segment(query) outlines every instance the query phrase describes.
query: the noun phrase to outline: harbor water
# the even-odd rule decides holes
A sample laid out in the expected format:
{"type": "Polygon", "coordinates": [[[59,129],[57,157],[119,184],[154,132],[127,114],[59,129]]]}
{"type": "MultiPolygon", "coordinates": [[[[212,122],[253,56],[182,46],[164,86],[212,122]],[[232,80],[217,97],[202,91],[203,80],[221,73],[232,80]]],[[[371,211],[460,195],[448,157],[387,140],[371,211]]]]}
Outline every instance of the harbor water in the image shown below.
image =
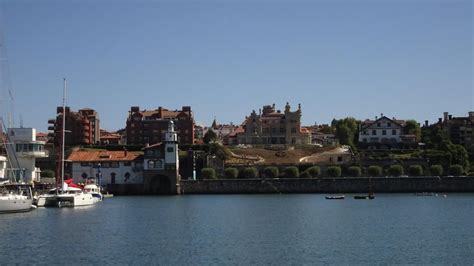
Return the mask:
{"type": "Polygon", "coordinates": [[[375,200],[354,200],[352,195],[346,195],[345,200],[326,200],[322,194],[296,194],[292,195],[206,195],[119,197],[108,199],[94,206],[78,208],[41,208],[28,213],[6,214],[0,216],[0,264],[143,264],[184,265],[273,264],[278,265],[345,264],[471,264],[474,260],[474,194],[452,194],[433,196],[416,196],[412,194],[377,194],[375,200]]]}

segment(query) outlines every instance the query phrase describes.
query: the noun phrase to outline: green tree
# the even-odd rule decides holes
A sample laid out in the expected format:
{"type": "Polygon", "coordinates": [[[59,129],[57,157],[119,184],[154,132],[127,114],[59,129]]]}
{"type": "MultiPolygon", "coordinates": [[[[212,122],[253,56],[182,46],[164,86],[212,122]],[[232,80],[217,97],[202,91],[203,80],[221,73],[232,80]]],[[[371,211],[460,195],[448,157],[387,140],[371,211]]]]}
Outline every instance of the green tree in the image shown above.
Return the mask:
{"type": "Polygon", "coordinates": [[[242,178],[253,179],[258,178],[258,170],[254,167],[246,167],[248,168],[244,168],[241,172],[241,176],[242,178]]]}
{"type": "Polygon", "coordinates": [[[340,177],[341,173],[341,168],[338,166],[331,166],[327,168],[327,174],[331,177],[340,177]]]}
{"type": "Polygon", "coordinates": [[[452,144],[451,141],[445,140],[439,145],[439,149],[448,153],[451,154],[451,164],[457,164],[462,165],[464,170],[465,169],[469,168],[469,157],[467,152],[465,148],[461,145],[452,144]]]}
{"type": "Polygon", "coordinates": [[[459,176],[464,174],[464,167],[463,169],[462,165],[453,165],[450,167],[450,171],[449,171],[451,175],[455,176],[459,176]]]}
{"type": "Polygon", "coordinates": [[[421,176],[423,172],[423,170],[421,166],[419,165],[410,165],[408,169],[408,172],[410,176],[421,176]]]}
{"type": "Polygon", "coordinates": [[[356,140],[357,140],[356,136],[358,128],[360,122],[355,119],[351,117],[349,117],[339,120],[333,120],[332,124],[335,129],[336,129],[335,134],[336,138],[338,139],[340,144],[344,145],[348,145],[354,148],[355,139],[356,140]]]}
{"type": "Polygon", "coordinates": [[[352,177],[360,177],[361,175],[361,168],[357,166],[352,166],[347,169],[347,171],[348,175],[352,177]]]}
{"type": "Polygon", "coordinates": [[[203,138],[204,143],[207,144],[211,143],[216,142],[218,138],[216,133],[211,129],[208,129],[208,130],[205,134],[203,138]]]}
{"type": "Polygon", "coordinates": [[[400,176],[404,174],[404,170],[402,166],[400,165],[392,165],[388,170],[389,175],[392,176],[400,176]]]}
{"type": "Polygon", "coordinates": [[[203,168],[201,171],[201,175],[203,179],[216,179],[216,174],[214,169],[212,168],[203,168]]]}
{"type": "Polygon", "coordinates": [[[430,169],[431,175],[437,176],[441,176],[443,173],[443,169],[442,165],[432,165],[430,169]]]}
{"type": "Polygon", "coordinates": [[[307,169],[306,168],[306,173],[307,171],[309,175],[310,173],[311,178],[315,178],[319,176],[321,172],[320,167],[316,166],[313,166],[311,167],[307,169]]]}
{"type": "Polygon", "coordinates": [[[279,176],[279,169],[277,167],[269,166],[264,169],[264,174],[266,178],[278,178],[279,176]]]}
{"type": "Polygon", "coordinates": [[[368,170],[367,170],[370,177],[375,177],[382,176],[382,168],[379,166],[369,166],[368,170]]]}
{"type": "Polygon", "coordinates": [[[212,144],[208,144],[209,153],[210,155],[214,155],[223,160],[226,160],[230,158],[231,154],[231,153],[228,148],[218,143],[210,143],[212,144]]]}
{"type": "Polygon", "coordinates": [[[415,135],[417,141],[421,140],[421,129],[418,122],[414,120],[407,120],[405,124],[404,131],[405,134],[415,135]]]}
{"type": "Polygon", "coordinates": [[[298,168],[294,166],[291,166],[284,169],[284,177],[287,178],[298,178],[299,176],[299,172],[298,168]]]}
{"type": "Polygon", "coordinates": [[[236,179],[238,176],[238,170],[235,168],[226,168],[224,171],[225,178],[230,179],[236,179]]]}

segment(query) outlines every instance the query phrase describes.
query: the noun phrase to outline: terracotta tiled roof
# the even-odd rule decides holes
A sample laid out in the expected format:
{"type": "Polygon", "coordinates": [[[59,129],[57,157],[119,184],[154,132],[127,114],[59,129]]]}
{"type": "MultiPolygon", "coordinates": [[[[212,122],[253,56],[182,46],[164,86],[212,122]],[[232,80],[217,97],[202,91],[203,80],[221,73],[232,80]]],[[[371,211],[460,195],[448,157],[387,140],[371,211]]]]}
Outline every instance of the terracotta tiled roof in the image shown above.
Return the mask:
{"type": "Polygon", "coordinates": [[[245,131],[243,127],[241,126],[240,126],[236,128],[233,132],[229,134],[229,137],[233,137],[237,135],[237,134],[244,133],[245,131]]]}
{"type": "Polygon", "coordinates": [[[129,152],[121,151],[73,151],[70,155],[67,160],[74,162],[102,161],[132,161],[138,158],[140,155],[139,153],[128,151],[129,152]]]}

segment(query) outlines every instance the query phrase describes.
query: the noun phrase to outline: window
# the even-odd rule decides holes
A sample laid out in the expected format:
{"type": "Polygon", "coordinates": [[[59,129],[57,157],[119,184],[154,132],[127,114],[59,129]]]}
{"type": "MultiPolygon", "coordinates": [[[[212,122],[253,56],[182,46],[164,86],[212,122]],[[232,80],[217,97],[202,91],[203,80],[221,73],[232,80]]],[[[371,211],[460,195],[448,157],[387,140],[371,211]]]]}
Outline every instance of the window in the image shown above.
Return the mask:
{"type": "Polygon", "coordinates": [[[342,156],[338,156],[337,159],[338,162],[342,162],[342,156]]]}
{"type": "Polygon", "coordinates": [[[168,153],[172,153],[174,151],[173,147],[168,147],[167,150],[168,153]]]}
{"type": "Polygon", "coordinates": [[[159,169],[163,169],[163,164],[162,160],[157,160],[155,166],[155,168],[159,169]]]}
{"type": "Polygon", "coordinates": [[[376,135],[376,130],[372,130],[372,135],[376,135]]]}
{"type": "Polygon", "coordinates": [[[391,127],[391,122],[387,122],[387,127],[391,127]]]}
{"type": "Polygon", "coordinates": [[[291,129],[291,133],[296,133],[296,128],[294,127],[292,128],[291,129]]]}
{"type": "Polygon", "coordinates": [[[276,133],[277,131],[277,129],[276,128],[272,128],[272,133],[276,133]]]}
{"type": "Polygon", "coordinates": [[[285,128],[280,128],[280,133],[285,133],[285,128]]]}
{"type": "Polygon", "coordinates": [[[382,130],[382,135],[386,135],[387,134],[386,130],[382,130]]]}
{"type": "Polygon", "coordinates": [[[131,166],[131,162],[127,161],[129,162],[124,162],[124,166],[131,166]]]}
{"type": "Polygon", "coordinates": [[[148,163],[148,169],[154,169],[155,167],[155,162],[153,160],[149,160],[148,163]]]}
{"type": "Polygon", "coordinates": [[[381,123],[379,121],[377,124],[377,127],[380,127],[381,125],[381,123]]]}
{"type": "Polygon", "coordinates": [[[367,139],[365,138],[363,138],[363,142],[367,142],[367,139]]]}
{"type": "Polygon", "coordinates": [[[86,167],[90,166],[90,163],[86,162],[82,162],[80,163],[81,167],[86,167]]]}
{"type": "Polygon", "coordinates": [[[110,162],[110,167],[113,168],[118,168],[119,167],[119,163],[117,162],[110,162]]]}
{"type": "Polygon", "coordinates": [[[396,132],[395,128],[393,131],[392,129],[392,135],[396,135],[397,130],[396,132]]]}

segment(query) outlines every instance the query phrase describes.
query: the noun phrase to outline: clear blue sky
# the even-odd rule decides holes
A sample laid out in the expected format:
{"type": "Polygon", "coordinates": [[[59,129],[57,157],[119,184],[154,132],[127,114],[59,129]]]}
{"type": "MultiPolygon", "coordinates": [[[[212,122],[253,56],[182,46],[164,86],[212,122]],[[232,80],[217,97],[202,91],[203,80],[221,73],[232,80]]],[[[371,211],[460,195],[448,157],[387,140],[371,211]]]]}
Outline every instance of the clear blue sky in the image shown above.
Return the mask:
{"type": "Polygon", "coordinates": [[[87,107],[95,109],[99,112],[103,129],[114,130],[125,127],[127,113],[131,106],[138,105],[143,109],[154,109],[160,106],[175,109],[185,105],[191,105],[197,122],[209,125],[215,116],[219,122],[240,123],[253,109],[258,110],[262,105],[275,103],[282,110],[288,100],[294,109],[301,102],[304,124],[329,123],[332,119],[350,116],[360,119],[372,118],[381,113],[403,119],[429,120],[433,122],[447,110],[455,116],[465,116],[474,109],[473,76],[473,1],[440,0],[330,1],[109,1],[46,1],[2,0],[0,26],[4,37],[9,69],[7,76],[15,98],[15,121],[18,126],[20,114],[24,125],[46,131],[48,118],[53,118],[62,98],[62,77],[68,78],[68,105],[75,110],[87,107]]]}

